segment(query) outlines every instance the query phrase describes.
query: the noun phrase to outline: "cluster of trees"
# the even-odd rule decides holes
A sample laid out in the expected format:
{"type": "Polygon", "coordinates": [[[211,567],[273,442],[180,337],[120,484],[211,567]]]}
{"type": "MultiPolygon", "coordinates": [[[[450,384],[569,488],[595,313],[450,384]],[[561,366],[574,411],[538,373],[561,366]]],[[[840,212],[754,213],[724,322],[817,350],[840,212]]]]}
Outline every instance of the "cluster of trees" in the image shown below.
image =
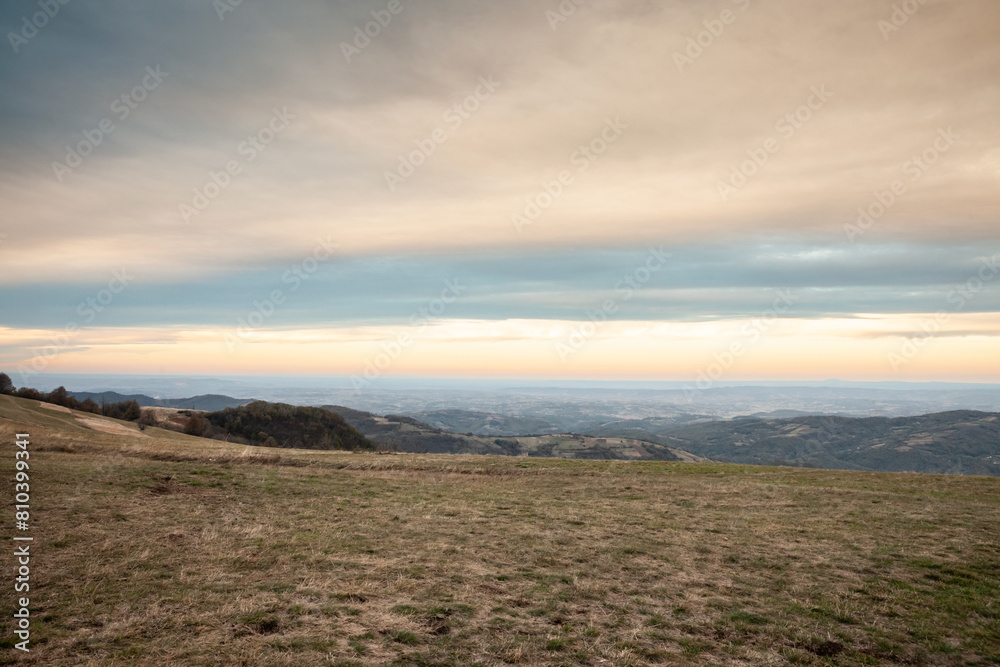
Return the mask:
{"type": "Polygon", "coordinates": [[[81,401],[70,395],[65,388],[61,386],[48,393],[41,392],[33,388],[27,387],[15,388],[9,376],[5,373],[0,373],[0,394],[17,396],[23,398],[31,399],[65,407],[71,409],[109,417],[126,421],[139,421],[142,416],[141,406],[134,400],[130,400],[107,404],[99,404],[89,398],[81,401]]]}
{"type": "Polygon", "coordinates": [[[334,450],[375,450],[376,446],[338,414],[319,408],[257,401],[247,405],[192,417],[184,430],[190,434],[218,438],[235,439],[256,445],[291,448],[334,450]]]}
{"type": "Polygon", "coordinates": [[[10,395],[14,393],[14,386],[12,382],[10,377],[5,373],[0,373],[0,394],[5,395],[10,395]]]}

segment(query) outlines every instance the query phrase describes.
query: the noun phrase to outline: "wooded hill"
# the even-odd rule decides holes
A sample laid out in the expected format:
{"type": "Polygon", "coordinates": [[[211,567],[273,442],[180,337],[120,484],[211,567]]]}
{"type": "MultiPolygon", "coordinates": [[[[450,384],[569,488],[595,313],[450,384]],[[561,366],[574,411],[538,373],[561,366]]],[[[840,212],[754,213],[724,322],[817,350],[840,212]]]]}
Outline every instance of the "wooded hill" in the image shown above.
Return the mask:
{"type": "Polygon", "coordinates": [[[220,438],[226,435],[247,441],[251,444],[274,447],[325,450],[373,451],[377,446],[337,414],[320,408],[257,401],[246,405],[205,414],[201,417],[194,415],[191,420],[202,418],[207,424],[198,434],[197,428],[189,425],[188,433],[220,438]]]}

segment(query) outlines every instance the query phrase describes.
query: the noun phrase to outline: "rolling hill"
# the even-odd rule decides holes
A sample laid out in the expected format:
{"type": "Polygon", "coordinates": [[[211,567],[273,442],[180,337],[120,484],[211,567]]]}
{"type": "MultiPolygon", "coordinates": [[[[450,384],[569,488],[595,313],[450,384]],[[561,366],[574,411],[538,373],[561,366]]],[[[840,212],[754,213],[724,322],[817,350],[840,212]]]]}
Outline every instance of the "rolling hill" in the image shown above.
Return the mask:
{"type": "Polygon", "coordinates": [[[850,418],[831,416],[796,417],[789,419],[766,419],[748,418],[697,423],[659,433],[643,432],[647,437],[716,460],[739,463],[792,465],[836,469],[985,475],[1000,476],[1000,414],[969,411],[953,411],[914,417],[886,418],[850,418]]]}
{"type": "Polygon", "coordinates": [[[702,460],[702,458],[669,445],[646,441],[631,437],[598,437],[570,434],[549,434],[496,437],[448,432],[407,416],[390,415],[381,416],[340,406],[322,406],[340,416],[381,447],[392,451],[414,453],[469,454],[548,457],[585,459],[688,461],[702,460]]]}
{"type": "Polygon", "coordinates": [[[480,435],[504,436],[530,434],[556,434],[565,430],[548,420],[529,416],[518,416],[458,409],[447,409],[416,412],[407,414],[434,427],[447,431],[480,435]]]}

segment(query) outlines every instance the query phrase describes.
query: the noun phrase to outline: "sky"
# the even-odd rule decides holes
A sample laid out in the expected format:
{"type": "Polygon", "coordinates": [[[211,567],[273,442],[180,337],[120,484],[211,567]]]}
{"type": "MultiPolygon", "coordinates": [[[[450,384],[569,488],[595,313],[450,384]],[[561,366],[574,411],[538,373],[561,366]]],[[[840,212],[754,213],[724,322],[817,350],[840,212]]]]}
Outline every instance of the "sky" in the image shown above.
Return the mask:
{"type": "Polygon", "coordinates": [[[360,385],[393,376],[670,380],[702,382],[799,379],[1000,381],[1000,9],[995,0],[843,0],[834,4],[785,0],[316,1],[106,2],[5,2],[0,10],[0,202],[0,364],[21,386],[40,373],[352,375],[360,385]]]}

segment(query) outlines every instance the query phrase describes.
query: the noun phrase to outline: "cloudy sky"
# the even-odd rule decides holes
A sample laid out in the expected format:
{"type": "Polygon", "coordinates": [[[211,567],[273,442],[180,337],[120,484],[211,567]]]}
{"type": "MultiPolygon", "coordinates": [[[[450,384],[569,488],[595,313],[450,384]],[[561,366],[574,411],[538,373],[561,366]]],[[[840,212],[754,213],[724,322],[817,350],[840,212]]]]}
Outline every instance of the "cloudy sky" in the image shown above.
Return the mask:
{"type": "Polygon", "coordinates": [[[274,2],[11,2],[0,8],[4,42],[0,47],[0,366],[28,385],[28,371],[149,374],[288,373],[674,379],[939,379],[1000,382],[1000,6],[995,0],[844,0],[834,3],[781,0],[662,0],[274,2]]]}

